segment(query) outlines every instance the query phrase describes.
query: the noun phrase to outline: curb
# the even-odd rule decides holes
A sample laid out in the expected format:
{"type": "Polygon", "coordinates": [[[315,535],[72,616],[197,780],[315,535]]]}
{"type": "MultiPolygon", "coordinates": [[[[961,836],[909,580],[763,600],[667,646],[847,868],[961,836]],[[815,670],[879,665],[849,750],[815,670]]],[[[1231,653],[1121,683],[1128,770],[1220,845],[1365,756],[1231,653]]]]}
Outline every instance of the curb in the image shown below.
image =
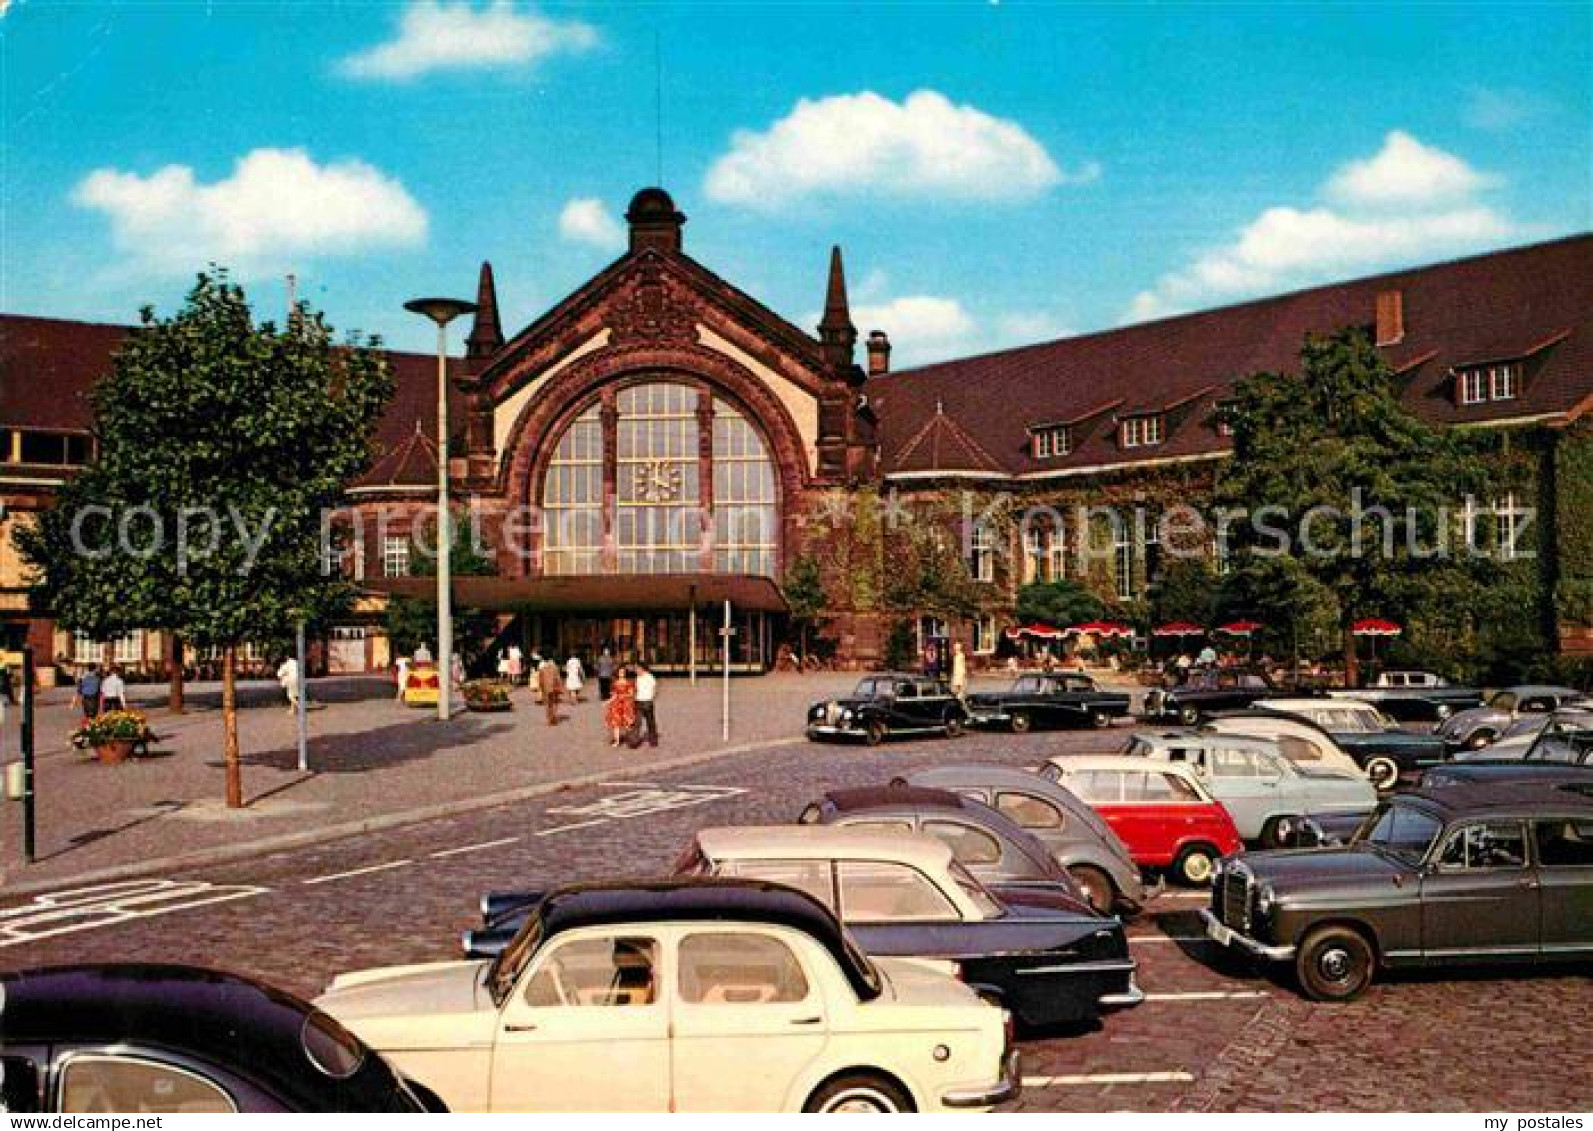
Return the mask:
{"type": "MultiPolygon", "coordinates": [[[[152,873],[216,866],[303,847],[426,822],[543,797],[569,789],[598,784],[624,771],[616,767],[598,772],[520,787],[512,790],[386,814],[350,822],[197,851],[144,860],[137,863],[19,883],[11,882],[10,874],[0,873],[5,896],[35,895],[59,889],[142,877],[152,873]]],[[[737,745],[659,761],[635,769],[647,773],[664,772],[763,750],[805,744],[805,738],[781,738],[737,745]]]]}

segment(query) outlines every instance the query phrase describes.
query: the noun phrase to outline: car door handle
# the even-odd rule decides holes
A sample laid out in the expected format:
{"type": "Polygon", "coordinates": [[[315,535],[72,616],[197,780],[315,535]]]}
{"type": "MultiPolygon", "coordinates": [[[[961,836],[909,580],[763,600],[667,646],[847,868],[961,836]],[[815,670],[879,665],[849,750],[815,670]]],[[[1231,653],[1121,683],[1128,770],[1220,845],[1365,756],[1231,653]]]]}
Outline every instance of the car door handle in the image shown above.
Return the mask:
{"type": "Polygon", "coordinates": [[[511,1023],[504,1026],[504,1032],[528,1032],[537,1030],[537,1025],[530,1023],[511,1023]]]}
{"type": "Polygon", "coordinates": [[[794,1026],[818,1025],[822,1020],[822,1016],[811,1016],[809,1017],[804,1017],[791,1020],[790,1024],[794,1026]]]}

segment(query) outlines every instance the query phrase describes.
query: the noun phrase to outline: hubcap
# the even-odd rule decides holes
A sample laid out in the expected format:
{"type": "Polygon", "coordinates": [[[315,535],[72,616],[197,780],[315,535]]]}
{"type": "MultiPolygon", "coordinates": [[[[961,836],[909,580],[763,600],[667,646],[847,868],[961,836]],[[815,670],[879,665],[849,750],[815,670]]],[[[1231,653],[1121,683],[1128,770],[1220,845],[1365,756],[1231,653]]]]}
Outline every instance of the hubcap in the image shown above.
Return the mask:
{"type": "Polygon", "coordinates": [[[1188,858],[1185,864],[1184,870],[1186,878],[1193,882],[1202,882],[1210,878],[1212,867],[1211,859],[1203,854],[1197,854],[1188,858]]]}
{"type": "Polygon", "coordinates": [[[825,1113],[837,1114],[872,1113],[886,1113],[893,1112],[895,1108],[884,1095],[871,1089],[852,1089],[834,1096],[824,1109],[825,1113]]]}
{"type": "Polygon", "coordinates": [[[1323,951],[1318,960],[1318,968],[1323,977],[1331,982],[1342,983],[1349,979],[1353,966],[1352,958],[1347,951],[1340,947],[1333,947],[1323,951]]]}

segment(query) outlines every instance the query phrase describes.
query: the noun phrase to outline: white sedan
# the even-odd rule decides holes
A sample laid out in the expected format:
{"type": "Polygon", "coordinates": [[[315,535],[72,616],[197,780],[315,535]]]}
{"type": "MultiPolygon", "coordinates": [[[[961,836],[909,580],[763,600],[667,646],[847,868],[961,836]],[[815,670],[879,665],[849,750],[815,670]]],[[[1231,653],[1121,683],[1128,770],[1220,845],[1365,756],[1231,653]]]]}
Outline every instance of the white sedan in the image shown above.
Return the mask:
{"type": "Polygon", "coordinates": [[[317,1003],[454,1111],[741,1111],[874,1112],[980,1110],[1016,1097],[1020,1084],[1009,1019],[933,962],[865,957],[829,912],[809,896],[780,885],[745,881],[695,881],[566,888],[545,897],[512,943],[496,959],[386,968],[338,976],[317,1003]]]}

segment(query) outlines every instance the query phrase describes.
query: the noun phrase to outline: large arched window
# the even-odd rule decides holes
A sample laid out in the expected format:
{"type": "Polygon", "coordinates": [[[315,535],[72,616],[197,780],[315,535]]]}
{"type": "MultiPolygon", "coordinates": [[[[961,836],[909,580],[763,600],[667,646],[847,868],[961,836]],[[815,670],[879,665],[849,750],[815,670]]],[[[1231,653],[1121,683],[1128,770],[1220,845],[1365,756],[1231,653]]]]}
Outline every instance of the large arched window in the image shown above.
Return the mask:
{"type": "Polygon", "coordinates": [[[776,473],[764,439],[736,407],[691,385],[662,381],[628,386],[617,393],[610,416],[595,402],[579,415],[556,442],[544,482],[543,571],[551,575],[717,571],[775,576],[777,570],[778,516],[776,473]],[[613,530],[612,555],[605,559],[604,525],[613,530]],[[605,517],[605,484],[612,485],[613,512],[605,517]],[[711,479],[703,476],[704,460],[712,469],[711,479]]]}

